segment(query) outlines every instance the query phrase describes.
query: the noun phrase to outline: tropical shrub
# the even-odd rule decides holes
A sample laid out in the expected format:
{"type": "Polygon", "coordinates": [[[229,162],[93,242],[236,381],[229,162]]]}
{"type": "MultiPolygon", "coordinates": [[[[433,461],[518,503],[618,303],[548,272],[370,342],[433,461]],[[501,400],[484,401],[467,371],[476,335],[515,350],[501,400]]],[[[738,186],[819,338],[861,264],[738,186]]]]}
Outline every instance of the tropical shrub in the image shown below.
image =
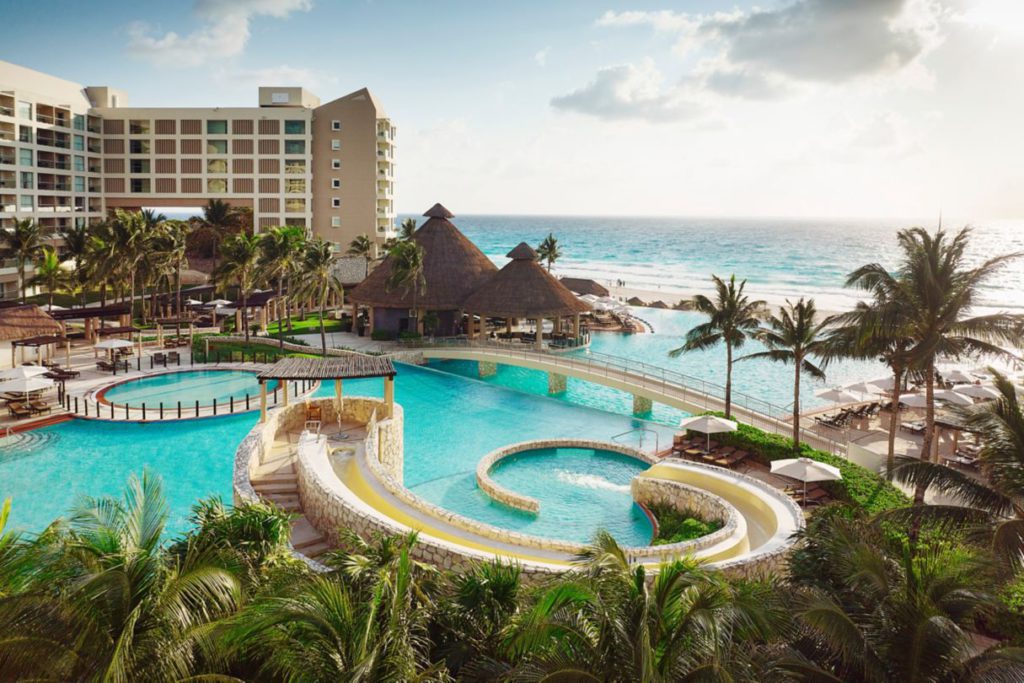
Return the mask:
{"type": "Polygon", "coordinates": [[[691,510],[680,510],[668,505],[651,505],[650,510],[658,522],[658,534],[652,545],[662,545],[678,543],[702,537],[722,528],[724,524],[721,520],[705,520],[697,513],[691,510]]]}
{"type": "Polygon", "coordinates": [[[375,341],[391,341],[395,339],[394,333],[386,330],[374,330],[371,334],[371,339],[375,341]]]}

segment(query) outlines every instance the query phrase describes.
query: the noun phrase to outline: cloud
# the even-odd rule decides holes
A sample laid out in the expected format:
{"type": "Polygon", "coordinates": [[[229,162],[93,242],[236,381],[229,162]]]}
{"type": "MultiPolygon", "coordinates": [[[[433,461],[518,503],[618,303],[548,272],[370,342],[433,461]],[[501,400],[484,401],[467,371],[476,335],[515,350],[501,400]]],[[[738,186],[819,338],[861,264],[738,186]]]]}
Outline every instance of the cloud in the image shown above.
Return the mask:
{"type": "Polygon", "coordinates": [[[534,55],[533,59],[536,65],[542,67],[546,66],[548,54],[550,53],[550,46],[547,46],[542,49],[537,51],[534,55]]]}
{"type": "Polygon", "coordinates": [[[337,83],[337,78],[332,75],[305,68],[286,65],[278,65],[273,67],[245,69],[219,69],[215,71],[213,77],[215,81],[223,86],[232,87],[245,87],[279,85],[294,85],[313,89],[325,85],[332,85],[337,83]]]}
{"type": "Polygon", "coordinates": [[[585,114],[607,120],[643,120],[651,122],[665,122],[695,117],[701,109],[698,105],[685,99],[680,88],[663,89],[662,76],[652,61],[647,60],[638,67],[632,63],[601,68],[590,83],[565,95],[553,98],[551,103],[555,108],[585,114]]]}
{"type": "Polygon", "coordinates": [[[128,27],[129,38],[128,51],[133,55],[163,66],[197,66],[213,61],[237,56],[244,52],[250,36],[250,22],[254,17],[263,16],[285,18],[295,11],[308,11],[312,6],[312,0],[196,0],[193,10],[195,15],[203,22],[199,28],[184,35],[173,31],[161,33],[145,22],[135,22],[128,27]]]}
{"type": "Polygon", "coordinates": [[[649,11],[632,11],[616,12],[608,10],[597,21],[597,26],[612,27],[649,26],[659,31],[670,32],[682,32],[691,33],[699,27],[700,21],[699,17],[667,10],[653,12],[649,11]]]}

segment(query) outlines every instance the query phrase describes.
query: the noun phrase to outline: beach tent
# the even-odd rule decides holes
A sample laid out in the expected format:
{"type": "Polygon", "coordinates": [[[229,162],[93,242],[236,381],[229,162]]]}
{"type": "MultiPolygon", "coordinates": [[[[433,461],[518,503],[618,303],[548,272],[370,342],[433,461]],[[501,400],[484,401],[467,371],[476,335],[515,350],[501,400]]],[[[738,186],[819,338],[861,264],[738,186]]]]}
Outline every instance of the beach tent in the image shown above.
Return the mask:
{"type": "Polygon", "coordinates": [[[912,408],[924,408],[927,404],[926,397],[922,394],[901,394],[898,399],[899,403],[912,408]]]}
{"type": "Polygon", "coordinates": [[[935,390],[934,395],[935,399],[951,404],[965,406],[974,404],[971,398],[959,392],[948,390],[935,390]]]}

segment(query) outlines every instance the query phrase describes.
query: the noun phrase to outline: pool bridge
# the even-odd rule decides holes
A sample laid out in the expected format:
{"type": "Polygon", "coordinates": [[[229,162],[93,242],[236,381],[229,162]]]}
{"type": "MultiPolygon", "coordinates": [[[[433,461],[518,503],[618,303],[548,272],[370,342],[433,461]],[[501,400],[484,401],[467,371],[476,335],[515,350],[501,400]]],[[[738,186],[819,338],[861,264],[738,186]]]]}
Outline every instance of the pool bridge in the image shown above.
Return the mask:
{"type": "MultiPolygon", "coordinates": [[[[397,360],[462,360],[478,362],[480,376],[493,375],[498,365],[509,365],[548,372],[550,394],[565,391],[566,376],[611,387],[632,394],[634,413],[648,412],[653,401],[693,414],[711,411],[725,411],[725,388],[720,385],[649,363],[589,351],[569,353],[536,349],[532,346],[476,340],[455,339],[430,342],[418,340],[404,344],[404,350],[392,354],[397,360]]],[[[788,436],[792,435],[792,418],[790,410],[744,393],[732,390],[732,416],[740,421],[768,432],[788,436]]],[[[845,457],[847,451],[846,444],[802,426],[801,438],[811,446],[845,457]]]]}

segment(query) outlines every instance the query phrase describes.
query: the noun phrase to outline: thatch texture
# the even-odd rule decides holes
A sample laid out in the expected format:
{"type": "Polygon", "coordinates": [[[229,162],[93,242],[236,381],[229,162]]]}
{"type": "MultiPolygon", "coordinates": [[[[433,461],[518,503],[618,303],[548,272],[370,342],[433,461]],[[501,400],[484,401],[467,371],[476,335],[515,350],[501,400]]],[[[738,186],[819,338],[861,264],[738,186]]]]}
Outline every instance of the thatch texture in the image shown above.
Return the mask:
{"type": "Polygon", "coordinates": [[[536,253],[524,242],[507,254],[512,260],[467,298],[462,305],[465,311],[479,314],[509,318],[561,317],[592,311],[591,306],[578,298],[536,261],[536,253]]]}
{"type": "Polygon", "coordinates": [[[268,379],[297,380],[350,379],[354,378],[395,377],[396,371],[391,360],[386,357],[355,354],[338,358],[281,358],[271,367],[261,372],[257,377],[261,382],[268,379]]]}
{"type": "MultiPolygon", "coordinates": [[[[444,216],[452,216],[444,207],[438,204],[425,214],[429,218],[414,234],[412,239],[422,247],[424,252],[424,277],[426,284],[416,295],[416,307],[425,310],[459,310],[465,298],[498,270],[496,266],[444,216]]],[[[349,299],[361,305],[388,308],[413,308],[413,288],[395,287],[389,291],[387,285],[392,272],[390,255],[368,275],[349,295],[349,299]]]]}
{"type": "Polygon", "coordinates": [[[62,329],[60,324],[38,306],[31,304],[19,306],[14,306],[6,308],[0,308],[0,341],[8,342],[46,335],[62,335],[62,329]]]}
{"type": "Polygon", "coordinates": [[[605,297],[610,295],[609,290],[605,287],[592,279],[580,278],[563,277],[559,279],[563,285],[573,292],[580,295],[586,295],[588,294],[599,297],[605,297]]]}

